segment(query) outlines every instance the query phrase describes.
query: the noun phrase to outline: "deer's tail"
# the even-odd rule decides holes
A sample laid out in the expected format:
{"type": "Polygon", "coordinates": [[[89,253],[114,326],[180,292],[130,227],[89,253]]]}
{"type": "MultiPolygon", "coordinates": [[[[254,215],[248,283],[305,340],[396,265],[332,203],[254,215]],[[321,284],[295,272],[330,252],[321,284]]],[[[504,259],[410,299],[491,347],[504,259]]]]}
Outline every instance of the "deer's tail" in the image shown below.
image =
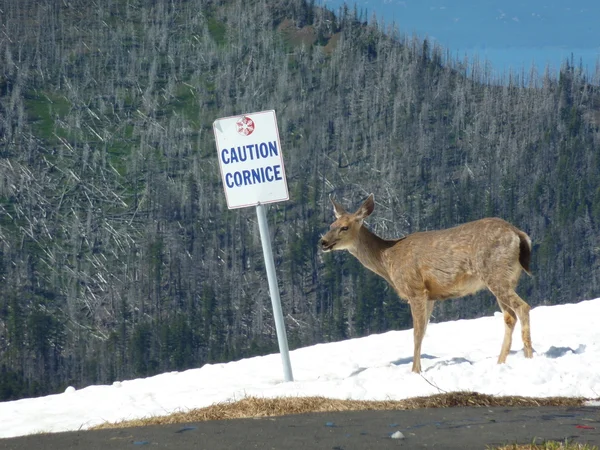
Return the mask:
{"type": "Polygon", "coordinates": [[[530,237],[524,232],[518,229],[517,233],[519,237],[520,241],[519,263],[526,272],[531,276],[530,266],[529,268],[531,257],[532,245],[530,237]]]}

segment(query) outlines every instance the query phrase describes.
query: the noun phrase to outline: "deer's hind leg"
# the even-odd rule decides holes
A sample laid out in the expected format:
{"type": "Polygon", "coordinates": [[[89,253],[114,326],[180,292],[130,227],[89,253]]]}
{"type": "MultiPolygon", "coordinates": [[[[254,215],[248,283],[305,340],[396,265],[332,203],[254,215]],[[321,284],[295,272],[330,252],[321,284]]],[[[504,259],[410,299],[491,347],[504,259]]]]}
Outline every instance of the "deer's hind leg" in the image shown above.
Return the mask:
{"type": "Polygon", "coordinates": [[[513,290],[513,308],[521,323],[522,333],[522,339],[524,346],[524,353],[526,358],[533,358],[533,353],[530,329],[530,306],[517,294],[513,290]]]}
{"type": "Polygon", "coordinates": [[[524,354],[526,358],[532,358],[533,353],[530,330],[530,306],[511,288],[498,290],[490,288],[491,292],[495,295],[504,315],[505,329],[505,334],[500,355],[497,363],[504,363],[509,352],[512,342],[512,336],[517,318],[521,322],[522,338],[524,349],[524,354]]]}
{"type": "Polygon", "coordinates": [[[501,308],[503,312],[505,327],[505,332],[500,354],[498,360],[498,364],[505,363],[507,357],[510,351],[512,343],[512,337],[517,319],[515,312],[509,307],[505,307],[499,302],[501,308]]]}
{"type": "Polygon", "coordinates": [[[424,331],[423,335],[424,334],[425,334],[427,329],[427,325],[428,325],[434,308],[435,306],[435,301],[433,300],[428,300],[427,302],[426,317],[426,321],[424,331]]]}

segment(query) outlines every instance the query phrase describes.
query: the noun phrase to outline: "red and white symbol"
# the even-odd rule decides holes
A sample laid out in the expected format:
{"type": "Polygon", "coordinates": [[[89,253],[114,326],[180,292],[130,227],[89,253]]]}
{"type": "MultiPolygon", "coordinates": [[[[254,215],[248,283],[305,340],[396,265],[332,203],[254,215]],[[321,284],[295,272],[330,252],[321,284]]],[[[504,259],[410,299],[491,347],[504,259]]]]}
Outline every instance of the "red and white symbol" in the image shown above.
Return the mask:
{"type": "Polygon", "coordinates": [[[251,135],[255,128],[255,125],[253,121],[248,117],[244,117],[237,122],[236,121],[237,132],[242,135],[245,136],[251,135]]]}

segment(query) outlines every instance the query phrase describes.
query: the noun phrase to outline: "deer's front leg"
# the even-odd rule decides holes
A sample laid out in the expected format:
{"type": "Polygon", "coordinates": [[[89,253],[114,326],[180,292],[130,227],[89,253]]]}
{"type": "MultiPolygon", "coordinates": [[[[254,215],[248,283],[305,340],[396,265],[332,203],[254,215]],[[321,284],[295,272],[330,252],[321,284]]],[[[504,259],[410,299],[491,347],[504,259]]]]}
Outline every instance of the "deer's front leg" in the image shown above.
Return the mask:
{"type": "Polygon", "coordinates": [[[414,350],[412,371],[416,373],[421,373],[421,347],[427,324],[429,311],[428,306],[428,299],[426,295],[422,297],[414,298],[410,299],[411,312],[413,321],[414,337],[414,350]]]}

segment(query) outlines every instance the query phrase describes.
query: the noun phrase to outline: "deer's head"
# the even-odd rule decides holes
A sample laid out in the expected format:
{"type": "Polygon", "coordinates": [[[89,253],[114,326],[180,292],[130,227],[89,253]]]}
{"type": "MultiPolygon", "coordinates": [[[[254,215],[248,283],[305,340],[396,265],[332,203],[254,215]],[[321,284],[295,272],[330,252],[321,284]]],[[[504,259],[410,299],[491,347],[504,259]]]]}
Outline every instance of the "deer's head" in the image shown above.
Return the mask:
{"type": "Polygon", "coordinates": [[[374,197],[372,193],[359,208],[355,213],[349,213],[338,203],[330,196],[331,201],[336,219],[330,226],[330,230],[321,238],[320,243],[322,250],[325,252],[336,250],[348,250],[354,247],[356,244],[360,228],[362,227],[364,219],[370,215],[374,209],[374,197]]]}

